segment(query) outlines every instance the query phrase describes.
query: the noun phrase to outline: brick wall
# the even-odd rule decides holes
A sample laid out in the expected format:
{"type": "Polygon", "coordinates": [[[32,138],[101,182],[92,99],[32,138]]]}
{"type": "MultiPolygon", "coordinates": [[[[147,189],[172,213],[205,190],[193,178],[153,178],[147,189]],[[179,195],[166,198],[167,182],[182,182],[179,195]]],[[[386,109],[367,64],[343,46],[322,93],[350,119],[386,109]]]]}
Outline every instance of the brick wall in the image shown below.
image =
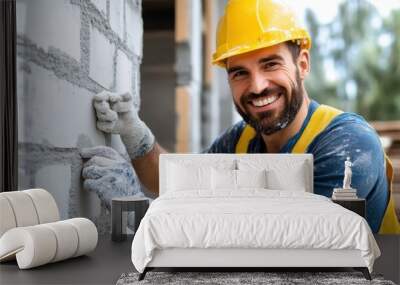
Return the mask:
{"type": "Polygon", "coordinates": [[[139,67],[142,57],[142,47],[143,27],[141,13],[141,0],[17,0],[17,85],[19,121],[19,189],[37,187],[45,188],[53,194],[59,207],[62,218],[86,216],[97,222],[100,232],[108,229],[109,213],[101,205],[96,195],[82,189],[81,173],[82,161],[78,153],[78,148],[100,145],[110,145],[123,153],[124,149],[119,137],[104,134],[95,128],[95,115],[92,105],[92,96],[102,90],[119,91],[130,91],[134,96],[134,104],[139,107],[139,67]]]}

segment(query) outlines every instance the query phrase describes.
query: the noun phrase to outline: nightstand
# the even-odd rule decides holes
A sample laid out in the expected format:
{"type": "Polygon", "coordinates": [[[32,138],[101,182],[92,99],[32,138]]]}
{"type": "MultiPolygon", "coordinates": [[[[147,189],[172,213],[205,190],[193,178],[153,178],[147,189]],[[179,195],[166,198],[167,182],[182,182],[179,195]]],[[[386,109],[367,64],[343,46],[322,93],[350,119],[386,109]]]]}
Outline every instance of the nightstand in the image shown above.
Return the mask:
{"type": "Polygon", "coordinates": [[[339,200],[335,199],[331,199],[333,202],[338,204],[345,208],[350,210],[358,214],[364,218],[366,218],[366,200],[362,198],[359,198],[355,199],[347,199],[349,200],[341,199],[339,200]]]}

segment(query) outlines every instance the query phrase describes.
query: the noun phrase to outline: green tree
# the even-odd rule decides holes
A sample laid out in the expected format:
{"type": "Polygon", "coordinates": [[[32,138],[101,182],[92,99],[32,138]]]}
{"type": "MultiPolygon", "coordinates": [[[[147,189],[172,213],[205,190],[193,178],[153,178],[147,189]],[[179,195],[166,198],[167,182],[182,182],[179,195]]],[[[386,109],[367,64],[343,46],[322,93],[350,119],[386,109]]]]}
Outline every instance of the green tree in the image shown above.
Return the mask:
{"type": "Polygon", "coordinates": [[[400,10],[394,11],[386,19],[382,19],[375,7],[368,0],[344,1],[339,7],[337,17],[330,23],[321,25],[312,11],[307,11],[306,19],[313,41],[313,46],[311,50],[312,66],[312,72],[307,83],[307,89],[311,97],[321,102],[333,105],[348,111],[354,111],[363,115],[369,120],[400,120],[400,10]],[[333,61],[338,79],[334,82],[328,81],[325,76],[324,65],[328,61],[333,61]],[[379,45],[382,36],[391,42],[386,46],[379,45]],[[381,20],[383,25],[377,25],[381,20]]]}
{"type": "Polygon", "coordinates": [[[386,38],[391,40],[390,45],[382,48],[378,47],[374,47],[372,51],[368,51],[364,52],[364,64],[360,64],[358,76],[361,82],[368,86],[367,96],[365,101],[360,101],[359,104],[360,111],[371,120],[400,120],[400,10],[392,12],[389,18],[385,19],[381,35],[384,34],[386,38]],[[376,54],[370,55],[374,52],[376,54]]]}
{"type": "Polygon", "coordinates": [[[307,9],[306,14],[306,20],[308,24],[308,28],[310,35],[313,40],[312,44],[312,48],[310,51],[311,59],[311,73],[309,77],[306,82],[306,88],[308,92],[311,97],[319,102],[323,102],[334,106],[338,106],[338,101],[336,95],[336,85],[328,82],[325,75],[324,68],[324,59],[322,47],[319,43],[319,37],[321,26],[315,14],[312,10],[307,9]]]}

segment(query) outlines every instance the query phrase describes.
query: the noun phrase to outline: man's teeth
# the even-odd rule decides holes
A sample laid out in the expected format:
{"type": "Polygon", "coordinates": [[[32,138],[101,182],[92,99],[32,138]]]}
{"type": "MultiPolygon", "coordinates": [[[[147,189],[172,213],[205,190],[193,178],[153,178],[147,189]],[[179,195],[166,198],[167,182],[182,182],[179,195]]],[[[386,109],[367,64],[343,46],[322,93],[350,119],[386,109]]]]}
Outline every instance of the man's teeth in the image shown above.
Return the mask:
{"type": "Polygon", "coordinates": [[[264,98],[258,99],[252,101],[253,105],[257,107],[262,107],[272,103],[276,101],[279,97],[279,95],[275,95],[264,98]]]}

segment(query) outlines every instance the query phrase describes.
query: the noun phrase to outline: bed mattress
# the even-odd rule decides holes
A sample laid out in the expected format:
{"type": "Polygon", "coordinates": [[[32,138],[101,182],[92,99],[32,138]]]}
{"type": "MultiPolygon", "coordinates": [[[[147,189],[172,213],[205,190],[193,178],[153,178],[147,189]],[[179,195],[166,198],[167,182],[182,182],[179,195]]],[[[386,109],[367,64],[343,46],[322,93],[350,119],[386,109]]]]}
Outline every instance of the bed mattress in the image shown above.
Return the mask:
{"type": "Polygon", "coordinates": [[[381,254],[367,222],[362,217],[332,202],[326,197],[306,192],[259,189],[243,189],[239,191],[221,191],[212,194],[196,191],[173,192],[167,193],[154,200],[145,216],[141,222],[132,244],[132,261],[136,269],[140,272],[152,261],[156,250],[172,249],[304,249],[359,250],[366,266],[371,273],[374,261],[381,254]]]}

